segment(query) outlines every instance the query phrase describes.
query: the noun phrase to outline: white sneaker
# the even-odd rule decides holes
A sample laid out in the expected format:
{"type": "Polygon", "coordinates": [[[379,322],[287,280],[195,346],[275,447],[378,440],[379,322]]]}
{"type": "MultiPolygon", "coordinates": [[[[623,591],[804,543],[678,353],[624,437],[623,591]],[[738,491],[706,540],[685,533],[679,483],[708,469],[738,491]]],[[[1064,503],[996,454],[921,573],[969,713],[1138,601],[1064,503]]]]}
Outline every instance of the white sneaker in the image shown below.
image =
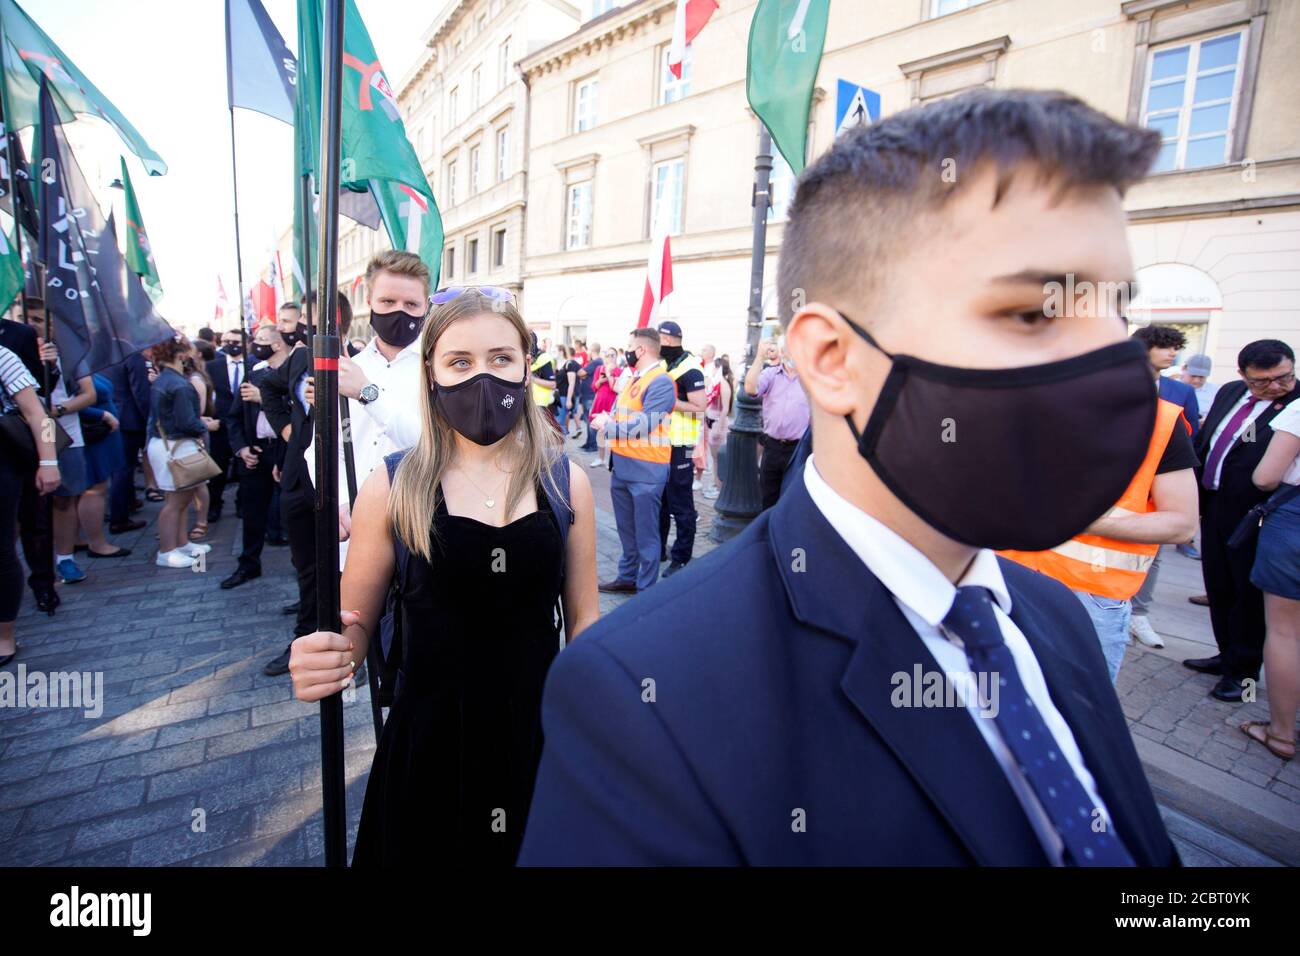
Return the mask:
{"type": "Polygon", "coordinates": [[[694,480],[692,487],[694,491],[700,491],[702,488],[702,483],[698,480],[694,480]]]}
{"type": "Polygon", "coordinates": [[[1163,648],[1165,644],[1163,638],[1154,629],[1145,615],[1131,617],[1129,628],[1129,633],[1141,643],[1149,647],[1158,648],[1163,648]]]}
{"type": "Polygon", "coordinates": [[[176,549],[193,557],[210,552],[212,547],[210,544],[194,542],[187,542],[176,549]]]}
{"type": "Polygon", "coordinates": [[[713,500],[717,499],[720,495],[720,490],[716,489],[710,489],[702,492],[702,496],[706,499],[713,500]]]}
{"type": "Polygon", "coordinates": [[[156,566],[179,569],[192,567],[194,563],[194,558],[180,549],[168,552],[158,552],[156,559],[156,566]]]}
{"type": "Polygon", "coordinates": [[[588,467],[593,468],[598,468],[603,467],[605,463],[598,458],[594,458],[589,462],[588,467]]]}

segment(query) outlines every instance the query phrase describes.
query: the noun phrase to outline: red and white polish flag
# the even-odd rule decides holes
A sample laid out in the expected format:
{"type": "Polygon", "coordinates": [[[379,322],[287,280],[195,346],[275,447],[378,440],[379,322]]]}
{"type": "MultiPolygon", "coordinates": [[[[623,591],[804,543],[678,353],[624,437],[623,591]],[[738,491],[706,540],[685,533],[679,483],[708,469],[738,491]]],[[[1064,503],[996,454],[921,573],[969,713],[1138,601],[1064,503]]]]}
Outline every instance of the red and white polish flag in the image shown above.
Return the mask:
{"type": "Polygon", "coordinates": [[[677,79],[682,79],[682,65],[687,45],[691,43],[718,8],[717,0],[677,0],[672,39],[668,54],[668,67],[677,79]]]}
{"type": "Polygon", "coordinates": [[[652,242],[648,263],[646,283],[637,328],[647,327],[653,322],[664,299],[673,292],[672,263],[669,235],[664,233],[656,236],[652,242]]]}

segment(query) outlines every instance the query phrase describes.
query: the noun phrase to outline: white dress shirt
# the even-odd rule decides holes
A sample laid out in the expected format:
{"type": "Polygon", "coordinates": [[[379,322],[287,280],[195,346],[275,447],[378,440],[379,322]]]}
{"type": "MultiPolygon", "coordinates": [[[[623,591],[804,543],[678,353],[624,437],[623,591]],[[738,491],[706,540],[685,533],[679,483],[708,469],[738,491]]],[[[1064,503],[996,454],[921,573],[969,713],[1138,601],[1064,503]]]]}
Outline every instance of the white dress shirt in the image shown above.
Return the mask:
{"type": "MultiPolygon", "coordinates": [[[[974,689],[976,683],[960,639],[940,625],[954,602],[957,586],[979,586],[989,589],[1003,639],[1014,661],[1021,682],[1090,800],[1110,820],[1070,729],[1053,704],[1040,667],[1028,641],[1010,617],[1011,599],[994,552],[980,549],[956,586],[923,554],[889,528],[855,506],[829,486],[819,474],[810,455],[804,470],[804,480],[812,501],[833,528],[892,595],[898,607],[954,686],[974,689]]],[[[1007,779],[1053,866],[1062,864],[1064,845],[991,716],[984,716],[978,694],[968,692],[959,697],[1007,779]]]]}
{"type": "MultiPolygon", "coordinates": [[[[1220,437],[1233,417],[1246,401],[1254,396],[1247,389],[1238,400],[1227,411],[1211,436],[1207,449],[1207,461],[1220,437]]],[[[1254,423],[1257,418],[1273,405],[1273,400],[1259,399],[1233,435],[1234,443],[1254,423]]],[[[1218,461],[1209,486],[1212,490],[1218,488],[1223,466],[1233,446],[1229,446],[1228,450],[1218,461]]]]}
{"type": "MultiPolygon", "coordinates": [[[[400,351],[391,362],[378,350],[378,338],[372,338],[366,347],[352,359],[364,372],[368,380],[379,389],[377,400],[364,405],[356,400],[348,399],[353,453],[358,491],[375,468],[382,466],[384,457],[393,452],[410,448],[418,443],[421,429],[420,343],[418,339],[400,351]]],[[[347,483],[340,421],[338,469],[340,505],[350,504],[347,483]]],[[[306,452],[306,463],[315,484],[314,437],[306,452]]],[[[340,544],[340,569],[346,560],[347,541],[340,544]]]]}

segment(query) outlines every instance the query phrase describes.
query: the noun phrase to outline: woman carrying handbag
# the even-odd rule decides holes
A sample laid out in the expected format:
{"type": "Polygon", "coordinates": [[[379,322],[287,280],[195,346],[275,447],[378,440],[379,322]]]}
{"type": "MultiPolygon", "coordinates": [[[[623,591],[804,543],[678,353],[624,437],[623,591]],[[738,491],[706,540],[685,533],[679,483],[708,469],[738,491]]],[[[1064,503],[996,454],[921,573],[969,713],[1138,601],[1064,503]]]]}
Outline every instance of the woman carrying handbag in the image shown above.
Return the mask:
{"type": "Polygon", "coordinates": [[[155,563],[160,567],[190,568],[197,557],[209,551],[211,546],[188,540],[184,517],[194,487],[216,474],[219,469],[203,449],[199,439],[220,426],[216,419],[200,416],[199,395],[183,372],[182,361],[190,346],[183,336],[154,345],[148,352],[159,374],[152,385],[150,415],[147,427],[148,442],[146,451],[159,488],[166,496],[158,520],[159,548],[155,563]]]}

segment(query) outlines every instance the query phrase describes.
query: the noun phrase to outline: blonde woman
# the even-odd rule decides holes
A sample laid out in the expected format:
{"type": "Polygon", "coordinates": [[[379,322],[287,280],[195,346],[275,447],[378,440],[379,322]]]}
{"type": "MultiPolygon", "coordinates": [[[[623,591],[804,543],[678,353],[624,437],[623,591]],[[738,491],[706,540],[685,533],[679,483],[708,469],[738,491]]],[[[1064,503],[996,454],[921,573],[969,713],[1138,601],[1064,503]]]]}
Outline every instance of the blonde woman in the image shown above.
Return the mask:
{"type": "Polygon", "coordinates": [[[546,671],[560,647],[561,620],[570,641],[598,618],[593,500],[587,477],[563,456],[562,439],[529,394],[529,333],[508,291],[491,288],[448,289],[436,294],[420,340],[422,423],[419,444],[373,471],[357,496],[352,515],[350,548],[341,587],[344,633],[317,631],[293,642],[289,666],[298,699],[313,702],[342,689],[376,637],[391,579],[396,585],[400,678],[370,775],[353,858],[355,866],[457,862],[512,865],[518,852],[541,750],[540,702],[546,671]]]}

